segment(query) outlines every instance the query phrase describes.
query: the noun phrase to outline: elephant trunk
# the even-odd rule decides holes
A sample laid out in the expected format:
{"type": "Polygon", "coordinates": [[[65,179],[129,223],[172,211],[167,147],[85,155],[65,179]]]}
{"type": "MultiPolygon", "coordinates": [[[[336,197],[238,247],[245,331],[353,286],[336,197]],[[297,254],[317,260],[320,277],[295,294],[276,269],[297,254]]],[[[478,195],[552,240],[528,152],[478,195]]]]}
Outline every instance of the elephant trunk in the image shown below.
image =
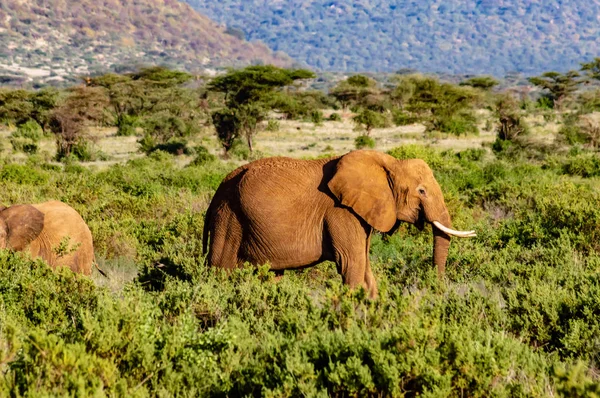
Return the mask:
{"type": "MultiPolygon", "coordinates": [[[[450,242],[450,236],[444,232],[434,225],[432,225],[434,239],[433,248],[433,263],[437,268],[439,278],[444,275],[445,271],[446,260],[447,260],[450,242]]],[[[449,217],[444,224],[447,225],[451,225],[449,217]]]]}

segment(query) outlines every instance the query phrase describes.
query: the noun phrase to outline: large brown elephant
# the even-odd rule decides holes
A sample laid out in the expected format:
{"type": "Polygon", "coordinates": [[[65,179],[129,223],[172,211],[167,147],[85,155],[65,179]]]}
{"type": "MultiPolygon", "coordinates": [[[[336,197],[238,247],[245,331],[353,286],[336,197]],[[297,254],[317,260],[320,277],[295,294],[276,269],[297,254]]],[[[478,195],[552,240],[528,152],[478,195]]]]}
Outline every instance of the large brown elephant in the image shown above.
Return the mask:
{"type": "Polygon", "coordinates": [[[40,257],[52,267],[64,266],[70,268],[75,272],[90,276],[94,258],[92,236],[88,226],[76,210],[60,201],[49,201],[38,204],[22,204],[9,207],[0,206],[0,248],[7,248],[17,251],[29,251],[33,258],[40,257]]]}
{"type": "Polygon", "coordinates": [[[371,270],[369,260],[370,239],[373,229],[393,234],[401,221],[412,223],[422,230],[425,221],[433,225],[433,261],[440,275],[444,273],[451,235],[462,237],[476,236],[473,231],[454,231],[441,189],[428,165],[422,160],[398,160],[388,155],[374,151],[357,150],[340,157],[316,160],[299,160],[281,157],[267,158],[249,163],[231,172],[223,181],[216,192],[206,213],[203,241],[205,253],[210,239],[207,263],[211,266],[226,268],[238,267],[245,262],[256,264],[270,263],[271,269],[280,275],[283,270],[309,267],[325,260],[335,261],[344,282],[352,287],[363,286],[372,298],[377,296],[377,285],[371,270]]]}

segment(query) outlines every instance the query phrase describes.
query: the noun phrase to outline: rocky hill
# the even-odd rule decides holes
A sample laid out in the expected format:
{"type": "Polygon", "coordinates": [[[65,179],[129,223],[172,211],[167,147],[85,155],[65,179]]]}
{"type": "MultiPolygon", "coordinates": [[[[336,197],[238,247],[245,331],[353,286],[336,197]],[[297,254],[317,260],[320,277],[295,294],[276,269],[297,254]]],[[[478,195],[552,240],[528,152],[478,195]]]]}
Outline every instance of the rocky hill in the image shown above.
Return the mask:
{"type": "Polygon", "coordinates": [[[194,72],[221,66],[239,66],[254,63],[270,63],[280,66],[290,65],[292,61],[286,54],[272,52],[265,44],[247,41],[225,32],[225,28],[181,2],[174,0],[2,0],[0,4],[0,84],[33,79],[38,82],[73,80],[76,76],[111,70],[120,71],[139,65],[158,64],[194,72]]]}
{"type": "Polygon", "coordinates": [[[579,63],[600,55],[600,2],[585,0],[483,0],[473,1],[451,0],[362,0],[358,1],[322,0],[185,0],[200,11],[252,40],[259,39],[274,49],[284,51],[295,59],[318,69],[332,71],[383,71],[392,72],[402,68],[413,68],[427,72],[475,74],[492,73],[500,77],[511,71],[535,74],[550,70],[564,71],[579,67],[579,63]]]}

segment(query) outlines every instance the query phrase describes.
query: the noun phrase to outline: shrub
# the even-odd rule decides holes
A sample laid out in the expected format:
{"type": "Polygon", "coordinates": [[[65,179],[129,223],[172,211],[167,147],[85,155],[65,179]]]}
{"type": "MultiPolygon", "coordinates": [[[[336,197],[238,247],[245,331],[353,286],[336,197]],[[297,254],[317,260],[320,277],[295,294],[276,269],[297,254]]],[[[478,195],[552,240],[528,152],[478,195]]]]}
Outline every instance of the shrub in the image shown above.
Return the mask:
{"type": "Polygon", "coordinates": [[[322,125],[323,123],[323,112],[320,110],[314,110],[316,111],[312,111],[310,115],[311,122],[312,122],[316,125],[322,125]]]}
{"type": "Polygon", "coordinates": [[[600,123],[591,116],[589,115],[569,114],[565,119],[563,125],[559,131],[559,135],[563,137],[566,142],[572,145],[577,144],[585,144],[593,148],[598,148],[600,145],[600,123]]]}
{"type": "Polygon", "coordinates": [[[182,139],[188,135],[188,128],[183,120],[176,116],[166,113],[160,113],[151,116],[144,121],[144,131],[145,135],[149,135],[158,144],[163,144],[175,139],[182,139]]]}
{"type": "Polygon", "coordinates": [[[439,117],[433,125],[442,132],[458,136],[470,134],[478,134],[478,129],[476,124],[477,120],[472,114],[466,113],[461,113],[446,117],[439,117]]]}
{"type": "Polygon", "coordinates": [[[28,138],[16,137],[10,137],[10,141],[14,151],[27,153],[28,154],[34,154],[38,152],[39,147],[38,143],[28,138]]]}
{"type": "Polygon", "coordinates": [[[208,151],[208,149],[203,146],[198,146],[196,147],[195,148],[196,156],[194,160],[189,164],[192,166],[198,166],[206,164],[215,161],[217,158],[208,151]]]}
{"type": "Polygon", "coordinates": [[[365,109],[353,117],[353,121],[354,121],[358,129],[364,130],[367,137],[373,128],[380,128],[385,127],[387,122],[385,118],[381,113],[377,112],[367,109],[365,109]]]}
{"type": "Polygon", "coordinates": [[[37,153],[39,147],[39,143],[43,136],[43,132],[38,123],[32,120],[30,120],[25,123],[17,127],[15,131],[11,133],[10,140],[12,146],[15,151],[19,151],[31,154],[37,153]]]}
{"type": "Polygon", "coordinates": [[[536,102],[536,106],[540,109],[548,110],[552,110],[554,107],[554,101],[551,97],[547,96],[540,96],[536,102]]]}
{"type": "Polygon", "coordinates": [[[132,136],[137,135],[136,127],[140,124],[138,117],[124,114],[119,117],[116,124],[118,128],[116,135],[119,136],[132,136]]]}
{"type": "Polygon", "coordinates": [[[3,166],[0,172],[0,180],[23,184],[37,185],[46,183],[48,180],[48,175],[46,172],[38,170],[37,169],[27,165],[13,164],[8,164],[3,166]]]}
{"type": "Polygon", "coordinates": [[[583,177],[589,177],[600,176],[600,158],[595,154],[583,154],[578,156],[569,158],[563,165],[562,170],[566,174],[573,175],[577,175],[583,177]]]}
{"type": "Polygon", "coordinates": [[[508,95],[504,95],[495,103],[495,113],[498,121],[497,136],[499,140],[511,141],[520,136],[527,135],[529,132],[528,126],[523,119],[520,113],[517,102],[514,98],[508,95]]]}
{"type": "Polygon", "coordinates": [[[433,149],[419,145],[412,144],[396,147],[388,151],[387,153],[397,159],[422,159],[433,169],[441,167],[444,163],[443,157],[440,153],[433,149]]]}
{"type": "Polygon", "coordinates": [[[267,123],[267,125],[265,129],[267,131],[274,132],[279,131],[280,127],[280,123],[278,120],[270,119],[269,119],[267,123]]]}
{"type": "Polygon", "coordinates": [[[334,121],[338,122],[342,121],[342,118],[340,114],[336,112],[334,112],[329,115],[329,119],[330,121],[334,121]]]}
{"type": "Polygon", "coordinates": [[[392,112],[392,116],[394,124],[398,126],[400,126],[412,124],[416,122],[417,120],[416,118],[403,111],[398,109],[394,109],[392,112]]]}
{"type": "Polygon", "coordinates": [[[372,138],[366,135],[359,135],[355,140],[355,149],[371,148],[371,149],[375,147],[375,140],[372,138]]]}
{"type": "Polygon", "coordinates": [[[484,157],[486,153],[485,149],[478,148],[478,149],[471,148],[457,153],[457,157],[462,160],[470,161],[474,161],[475,162],[479,161],[484,157]]]}
{"type": "Polygon", "coordinates": [[[580,126],[575,123],[566,121],[561,127],[558,133],[568,144],[572,145],[579,144],[583,144],[588,142],[588,137],[585,135],[580,126]]]}

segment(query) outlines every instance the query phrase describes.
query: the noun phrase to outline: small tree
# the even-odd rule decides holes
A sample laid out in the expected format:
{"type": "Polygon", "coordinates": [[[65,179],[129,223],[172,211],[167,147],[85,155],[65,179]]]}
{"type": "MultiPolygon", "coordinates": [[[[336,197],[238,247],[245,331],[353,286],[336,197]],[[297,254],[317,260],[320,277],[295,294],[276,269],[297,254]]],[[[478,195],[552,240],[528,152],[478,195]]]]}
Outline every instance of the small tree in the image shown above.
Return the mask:
{"type": "Polygon", "coordinates": [[[397,86],[393,92],[392,97],[402,110],[422,120],[431,127],[440,131],[459,135],[477,131],[475,120],[470,113],[472,107],[481,94],[470,87],[462,87],[447,83],[442,83],[434,78],[417,75],[409,75],[400,78],[397,86]]]}
{"type": "Polygon", "coordinates": [[[28,91],[24,90],[0,89],[0,122],[11,122],[18,126],[27,122],[31,117],[33,106],[29,100],[30,94],[28,91]]]}
{"type": "Polygon", "coordinates": [[[366,134],[366,136],[370,136],[370,132],[371,132],[373,128],[381,128],[386,126],[386,120],[384,116],[380,113],[367,109],[362,111],[353,117],[353,120],[357,126],[357,128],[364,130],[366,134]]]}
{"type": "Polygon", "coordinates": [[[585,72],[588,77],[596,80],[600,80],[600,57],[595,57],[594,60],[587,63],[582,63],[581,66],[581,71],[585,72]]]}
{"type": "Polygon", "coordinates": [[[215,111],[211,115],[213,124],[216,130],[217,136],[223,147],[225,156],[226,157],[240,131],[239,121],[235,110],[227,108],[215,111]]]}
{"type": "Polygon", "coordinates": [[[86,85],[94,87],[103,87],[107,92],[110,103],[109,108],[114,118],[113,123],[118,129],[118,135],[130,135],[135,133],[135,125],[143,126],[147,124],[144,118],[152,118],[154,114],[167,112],[180,119],[189,126],[195,124],[201,101],[199,93],[180,86],[192,79],[192,74],[171,70],[161,67],[152,67],[150,68],[143,68],[136,72],[124,75],[110,74],[85,79],[86,85]]]}
{"type": "Polygon", "coordinates": [[[486,91],[490,90],[494,87],[500,83],[491,76],[478,76],[467,79],[458,84],[464,86],[469,86],[480,89],[486,91]]]}
{"type": "Polygon", "coordinates": [[[97,124],[103,119],[105,106],[108,106],[109,101],[104,90],[98,87],[87,87],[82,86],[73,88],[63,104],[53,110],[50,116],[49,125],[51,132],[56,135],[57,145],[57,159],[61,160],[70,156],[75,148],[79,146],[86,146],[88,138],[86,132],[87,126],[91,124],[97,124]]]}
{"type": "Polygon", "coordinates": [[[364,75],[354,75],[345,80],[340,82],[337,86],[332,89],[329,94],[338,100],[344,108],[360,103],[361,99],[370,94],[378,94],[379,92],[376,81],[364,75]]]}
{"type": "Polygon", "coordinates": [[[58,105],[59,94],[58,90],[51,88],[44,88],[44,89],[34,92],[30,95],[29,100],[32,106],[30,117],[41,127],[44,134],[48,128],[52,111],[58,105]]]}
{"type": "Polygon", "coordinates": [[[511,141],[522,135],[527,134],[528,130],[527,126],[521,116],[517,102],[511,95],[506,95],[501,97],[496,103],[495,108],[495,113],[498,121],[497,134],[498,139],[502,141],[511,141]]]}
{"type": "Polygon", "coordinates": [[[528,78],[529,82],[543,89],[548,91],[549,98],[554,106],[559,108],[562,107],[563,101],[569,97],[577,88],[580,82],[577,78],[581,75],[576,71],[570,71],[564,74],[552,71],[543,73],[541,76],[528,78]]]}
{"type": "Polygon", "coordinates": [[[149,153],[156,149],[164,149],[175,153],[181,155],[185,149],[186,143],[181,141],[175,142],[175,140],[185,138],[188,134],[188,130],[185,123],[178,117],[168,112],[159,112],[145,119],[143,127],[145,135],[140,141],[142,151],[149,153]],[[167,144],[173,144],[170,151],[167,144]]]}
{"type": "Polygon", "coordinates": [[[246,139],[251,152],[253,148],[253,137],[258,129],[258,124],[264,120],[275,90],[288,86],[301,79],[315,78],[312,72],[302,69],[284,69],[269,65],[266,66],[252,66],[239,70],[231,70],[226,74],[213,79],[208,86],[209,90],[224,93],[226,109],[213,112],[211,116],[218,136],[226,152],[230,149],[234,139],[243,135],[246,139]]]}

